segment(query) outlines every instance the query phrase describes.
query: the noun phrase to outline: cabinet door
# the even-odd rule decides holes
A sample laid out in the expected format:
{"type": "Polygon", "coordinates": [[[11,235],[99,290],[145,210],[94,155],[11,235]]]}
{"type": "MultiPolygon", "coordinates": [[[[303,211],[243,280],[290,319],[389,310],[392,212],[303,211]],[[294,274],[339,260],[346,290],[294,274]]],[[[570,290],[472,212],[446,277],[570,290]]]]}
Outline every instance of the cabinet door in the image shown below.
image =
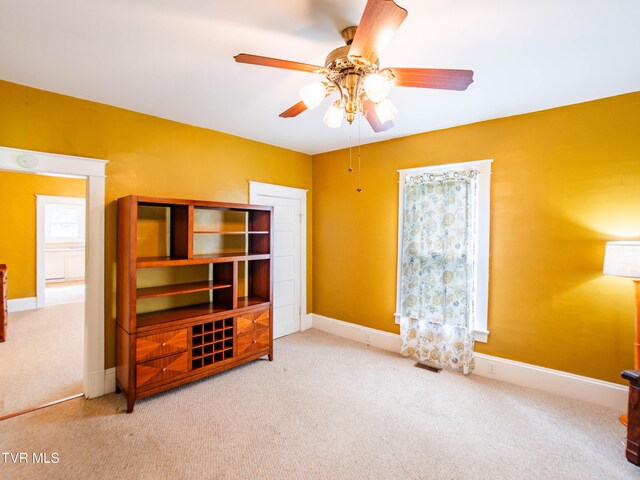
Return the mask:
{"type": "Polygon", "coordinates": [[[66,262],[66,278],[84,278],[85,274],[85,250],[71,250],[67,252],[66,262]]]}
{"type": "Polygon", "coordinates": [[[65,275],[66,252],[62,251],[52,251],[48,252],[45,252],[45,280],[59,279],[63,279],[65,275]]]}

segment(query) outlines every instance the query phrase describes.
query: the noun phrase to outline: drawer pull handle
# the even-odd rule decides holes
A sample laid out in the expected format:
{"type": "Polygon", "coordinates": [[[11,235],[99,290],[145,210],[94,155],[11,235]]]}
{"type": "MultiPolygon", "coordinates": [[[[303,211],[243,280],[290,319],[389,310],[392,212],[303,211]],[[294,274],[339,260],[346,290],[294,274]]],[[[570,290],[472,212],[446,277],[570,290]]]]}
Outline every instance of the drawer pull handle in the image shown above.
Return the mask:
{"type": "Polygon", "coordinates": [[[257,320],[253,320],[253,322],[251,323],[256,324],[257,322],[257,320]]]}
{"type": "Polygon", "coordinates": [[[162,371],[165,372],[166,372],[166,368],[163,368],[162,371]]]}
{"type": "Polygon", "coordinates": [[[162,345],[162,347],[165,347],[166,346],[166,342],[163,342],[162,345]]]}
{"type": "Polygon", "coordinates": [[[253,344],[257,343],[257,340],[253,340],[253,344]]]}

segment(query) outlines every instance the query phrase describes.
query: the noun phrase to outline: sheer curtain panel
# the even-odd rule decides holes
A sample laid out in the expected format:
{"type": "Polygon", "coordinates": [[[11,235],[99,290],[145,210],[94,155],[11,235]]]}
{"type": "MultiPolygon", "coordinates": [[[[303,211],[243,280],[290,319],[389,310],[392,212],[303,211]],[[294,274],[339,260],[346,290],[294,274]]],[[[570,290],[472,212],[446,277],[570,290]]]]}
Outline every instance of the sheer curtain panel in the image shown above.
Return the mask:
{"type": "Polygon", "coordinates": [[[401,318],[402,356],[415,356],[418,360],[440,368],[450,368],[461,369],[466,375],[473,370],[475,265],[477,186],[478,174],[475,170],[445,172],[441,174],[426,174],[407,176],[404,188],[403,230],[401,258],[401,318]]]}

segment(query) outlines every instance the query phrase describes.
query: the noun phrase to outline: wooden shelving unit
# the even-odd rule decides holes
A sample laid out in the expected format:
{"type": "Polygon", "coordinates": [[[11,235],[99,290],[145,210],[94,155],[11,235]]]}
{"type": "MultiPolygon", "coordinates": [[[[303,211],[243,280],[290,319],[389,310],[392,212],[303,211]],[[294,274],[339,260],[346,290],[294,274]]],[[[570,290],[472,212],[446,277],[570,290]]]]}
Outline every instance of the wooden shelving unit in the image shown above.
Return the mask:
{"type": "Polygon", "coordinates": [[[127,398],[127,411],[132,412],[136,400],[268,355],[269,359],[273,358],[272,325],[272,207],[202,201],[133,196],[118,199],[117,328],[117,385],[127,398]]]}

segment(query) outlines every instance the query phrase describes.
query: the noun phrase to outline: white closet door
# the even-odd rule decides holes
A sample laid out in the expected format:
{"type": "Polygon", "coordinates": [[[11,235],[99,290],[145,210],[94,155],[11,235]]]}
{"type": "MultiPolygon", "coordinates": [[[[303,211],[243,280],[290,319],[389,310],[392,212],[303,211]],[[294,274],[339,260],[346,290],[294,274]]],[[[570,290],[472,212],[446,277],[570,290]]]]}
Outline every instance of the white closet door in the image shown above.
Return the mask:
{"type": "Polygon", "coordinates": [[[268,185],[268,195],[252,189],[251,196],[251,203],[262,205],[269,205],[274,207],[273,229],[274,241],[274,249],[272,256],[274,277],[273,282],[273,313],[274,339],[283,336],[301,331],[302,300],[302,273],[304,269],[301,244],[302,238],[302,211],[305,194],[301,195],[301,190],[268,185]]]}

